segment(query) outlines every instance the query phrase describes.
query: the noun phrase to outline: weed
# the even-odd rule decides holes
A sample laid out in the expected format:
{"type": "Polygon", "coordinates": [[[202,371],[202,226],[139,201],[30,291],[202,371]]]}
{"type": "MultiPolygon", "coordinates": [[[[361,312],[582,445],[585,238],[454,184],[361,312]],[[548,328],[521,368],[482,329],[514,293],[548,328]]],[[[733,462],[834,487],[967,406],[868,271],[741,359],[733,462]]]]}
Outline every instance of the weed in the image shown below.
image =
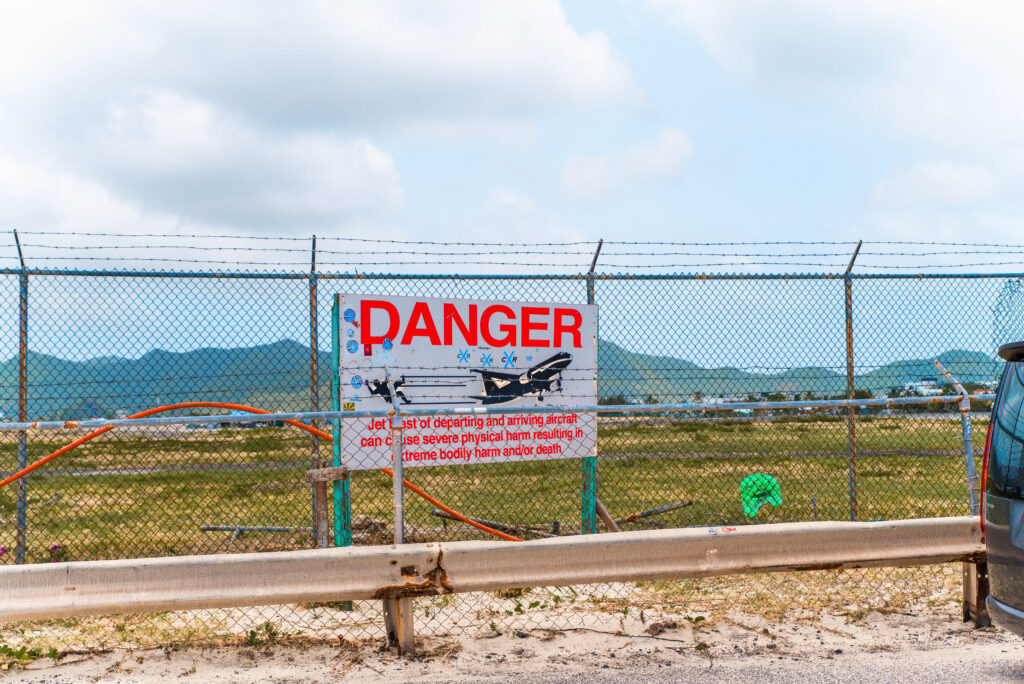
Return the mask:
{"type": "Polygon", "coordinates": [[[279,639],[280,634],[271,622],[266,622],[255,629],[250,630],[245,638],[245,645],[257,647],[275,643],[279,639]]]}
{"type": "MultiPolygon", "coordinates": [[[[6,644],[0,644],[0,669],[4,670],[15,669],[22,669],[25,665],[34,661],[44,654],[37,648],[29,648],[23,645],[16,649],[6,644]]],[[[51,658],[50,653],[55,652],[52,648],[46,655],[51,658]]]]}

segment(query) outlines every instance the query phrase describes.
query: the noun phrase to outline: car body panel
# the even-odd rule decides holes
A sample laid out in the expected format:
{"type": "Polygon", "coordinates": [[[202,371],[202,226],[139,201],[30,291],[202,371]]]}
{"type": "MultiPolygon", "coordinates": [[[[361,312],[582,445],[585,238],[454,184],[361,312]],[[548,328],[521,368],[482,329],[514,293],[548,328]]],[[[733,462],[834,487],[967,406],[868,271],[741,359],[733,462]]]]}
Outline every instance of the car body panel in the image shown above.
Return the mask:
{"type": "Polygon", "coordinates": [[[986,601],[993,624],[1024,637],[1024,491],[1021,486],[1024,482],[1024,342],[1000,347],[1000,355],[1008,362],[1004,368],[990,419],[992,423],[991,438],[986,448],[988,478],[984,485],[983,510],[990,594],[986,601]]]}

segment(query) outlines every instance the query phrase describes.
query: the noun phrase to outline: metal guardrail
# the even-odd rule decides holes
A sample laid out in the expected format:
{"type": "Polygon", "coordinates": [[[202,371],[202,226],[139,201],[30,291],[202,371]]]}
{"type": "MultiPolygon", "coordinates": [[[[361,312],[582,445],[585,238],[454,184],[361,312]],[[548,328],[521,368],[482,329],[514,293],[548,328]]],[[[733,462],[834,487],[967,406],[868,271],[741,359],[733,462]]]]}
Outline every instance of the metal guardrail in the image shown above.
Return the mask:
{"type": "MultiPolygon", "coordinates": [[[[979,522],[974,516],[862,523],[840,522],[783,523],[737,527],[706,527],[575,536],[515,543],[479,541],[322,549],[302,551],[77,562],[0,567],[0,621],[11,621],[118,613],[237,607],[318,601],[383,600],[502,589],[607,582],[693,578],[732,574],[911,565],[982,560],[984,551],[979,522]]],[[[401,616],[399,650],[411,651],[412,626],[411,613],[401,616]]]]}

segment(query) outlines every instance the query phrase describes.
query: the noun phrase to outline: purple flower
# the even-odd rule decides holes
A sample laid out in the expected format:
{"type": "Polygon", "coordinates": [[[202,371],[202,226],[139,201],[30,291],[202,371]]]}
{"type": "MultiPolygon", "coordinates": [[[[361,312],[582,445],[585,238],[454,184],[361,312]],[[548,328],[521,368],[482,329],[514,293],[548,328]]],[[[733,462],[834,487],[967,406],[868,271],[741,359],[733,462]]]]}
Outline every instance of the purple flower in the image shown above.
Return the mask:
{"type": "Polygon", "coordinates": [[[0,556],[4,555],[6,553],[7,549],[7,547],[5,546],[0,546],[0,556]]]}
{"type": "Polygon", "coordinates": [[[50,551],[57,551],[63,549],[62,545],[54,544],[56,545],[51,545],[49,548],[50,551]]]}

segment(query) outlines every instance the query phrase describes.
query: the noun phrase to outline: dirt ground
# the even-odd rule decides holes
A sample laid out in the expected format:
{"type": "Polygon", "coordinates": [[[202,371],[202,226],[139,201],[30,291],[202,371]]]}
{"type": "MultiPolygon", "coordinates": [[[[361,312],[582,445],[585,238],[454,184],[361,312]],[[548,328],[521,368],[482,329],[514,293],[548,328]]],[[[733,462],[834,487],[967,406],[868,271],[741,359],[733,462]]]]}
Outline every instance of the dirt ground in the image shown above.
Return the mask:
{"type": "Polygon", "coordinates": [[[976,630],[960,622],[959,606],[949,605],[903,613],[869,613],[861,617],[793,613],[777,621],[736,612],[705,619],[653,618],[622,625],[624,632],[605,622],[568,631],[535,630],[528,632],[490,633],[469,637],[420,640],[416,657],[400,658],[377,642],[302,644],[271,643],[258,647],[240,646],[204,649],[116,651],[64,656],[58,663],[44,657],[19,669],[0,673],[1,682],[162,682],[170,680],[205,682],[411,681],[444,682],[559,673],[568,675],[607,670],[635,670],[680,663],[701,664],[713,680],[716,667],[728,669],[742,662],[780,659],[834,661],[856,655],[985,647],[1020,653],[1024,663],[1024,640],[993,628],[976,630]]]}

